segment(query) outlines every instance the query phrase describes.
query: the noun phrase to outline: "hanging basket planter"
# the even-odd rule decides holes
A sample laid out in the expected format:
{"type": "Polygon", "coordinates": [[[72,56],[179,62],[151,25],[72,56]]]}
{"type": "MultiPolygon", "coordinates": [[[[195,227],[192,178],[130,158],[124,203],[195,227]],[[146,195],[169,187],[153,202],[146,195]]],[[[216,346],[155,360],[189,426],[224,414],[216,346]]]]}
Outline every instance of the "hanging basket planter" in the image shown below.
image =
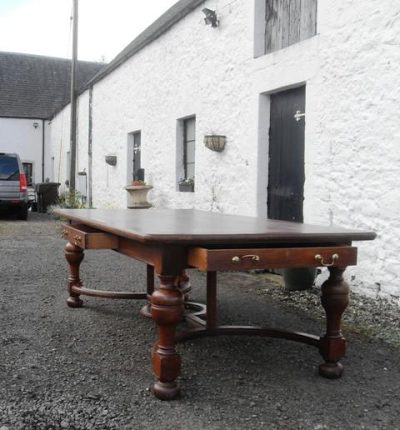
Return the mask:
{"type": "Polygon", "coordinates": [[[213,151],[220,152],[224,150],[226,142],[226,136],[218,135],[208,135],[204,136],[204,143],[207,148],[213,151]]]}
{"type": "Polygon", "coordinates": [[[116,166],[117,162],[117,156],[113,155],[106,155],[105,158],[105,162],[110,165],[112,166],[116,166]]]}

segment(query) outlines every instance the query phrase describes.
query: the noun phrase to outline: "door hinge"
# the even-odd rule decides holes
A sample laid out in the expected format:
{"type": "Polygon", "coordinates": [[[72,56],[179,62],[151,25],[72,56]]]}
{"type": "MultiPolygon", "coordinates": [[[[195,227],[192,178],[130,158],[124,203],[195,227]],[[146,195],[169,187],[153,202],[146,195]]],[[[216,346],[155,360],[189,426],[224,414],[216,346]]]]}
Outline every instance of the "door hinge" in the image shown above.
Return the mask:
{"type": "Polygon", "coordinates": [[[303,116],[304,118],[306,114],[305,113],[301,113],[301,111],[299,110],[297,110],[294,116],[294,117],[298,123],[298,121],[300,121],[303,116]]]}

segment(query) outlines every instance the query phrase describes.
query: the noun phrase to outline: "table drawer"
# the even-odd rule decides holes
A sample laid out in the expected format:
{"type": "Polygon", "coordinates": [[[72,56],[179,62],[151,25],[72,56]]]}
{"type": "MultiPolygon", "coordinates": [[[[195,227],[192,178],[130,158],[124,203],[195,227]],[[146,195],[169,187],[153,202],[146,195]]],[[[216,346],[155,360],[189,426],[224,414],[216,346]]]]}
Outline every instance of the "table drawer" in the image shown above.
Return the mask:
{"type": "Polygon", "coordinates": [[[63,225],[63,237],[75,245],[83,249],[114,249],[118,248],[118,237],[110,234],[104,233],[86,226],[77,224],[71,225],[63,225]]]}
{"type": "Polygon", "coordinates": [[[332,247],[279,248],[223,249],[211,249],[198,247],[189,249],[188,254],[188,264],[203,271],[227,271],[276,268],[326,267],[332,266],[339,267],[344,267],[357,264],[357,248],[349,246],[334,246],[332,247]]]}

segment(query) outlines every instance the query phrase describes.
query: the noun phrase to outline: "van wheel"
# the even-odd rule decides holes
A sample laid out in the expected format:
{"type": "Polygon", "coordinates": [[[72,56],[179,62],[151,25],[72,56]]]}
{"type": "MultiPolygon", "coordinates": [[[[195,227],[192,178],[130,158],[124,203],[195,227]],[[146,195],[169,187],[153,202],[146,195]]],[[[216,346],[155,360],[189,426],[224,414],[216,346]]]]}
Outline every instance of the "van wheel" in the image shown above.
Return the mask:
{"type": "Polygon", "coordinates": [[[21,207],[19,212],[18,217],[21,220],[27,220],[28,218],[28,207],[29,206],[25,205],[21,207]]]}

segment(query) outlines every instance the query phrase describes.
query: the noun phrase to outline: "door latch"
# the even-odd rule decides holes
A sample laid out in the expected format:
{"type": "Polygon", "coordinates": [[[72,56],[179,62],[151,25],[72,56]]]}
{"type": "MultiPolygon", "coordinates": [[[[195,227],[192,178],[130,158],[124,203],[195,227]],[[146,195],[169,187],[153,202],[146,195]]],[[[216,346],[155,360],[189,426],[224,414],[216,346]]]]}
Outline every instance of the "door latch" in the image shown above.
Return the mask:
{"type": "Polygon", "coordinates": [[[297,110],[294,116],[294,117],[298,123],[298,121],[300,121],[303,116],[304,118],[306,114],[305,113],[301,113],[301,111],[299,110],[297,110]]]}

